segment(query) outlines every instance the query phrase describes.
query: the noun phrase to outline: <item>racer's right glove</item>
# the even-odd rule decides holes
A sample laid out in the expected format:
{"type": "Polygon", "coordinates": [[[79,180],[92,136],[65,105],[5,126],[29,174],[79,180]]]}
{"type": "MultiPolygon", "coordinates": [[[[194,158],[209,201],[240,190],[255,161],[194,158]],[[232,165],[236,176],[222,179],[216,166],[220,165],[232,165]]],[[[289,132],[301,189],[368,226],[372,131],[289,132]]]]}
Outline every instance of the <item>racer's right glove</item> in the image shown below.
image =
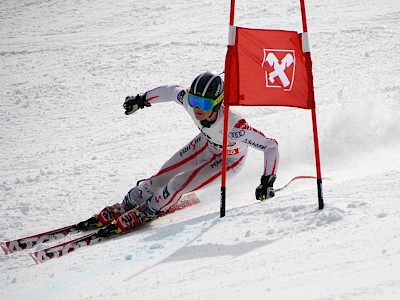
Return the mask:
{"type": "Polygon", "coordinates": [[[135,96],[127,96],[123,105],[123,106],[125,110],[125,114],[128,115],[132,114],[138,110],[139,108],[142,109],[145,107],[150,107],[151,105],[146,99],[146,93],[142,94],[143,95],[138,94],[135,96]]]}

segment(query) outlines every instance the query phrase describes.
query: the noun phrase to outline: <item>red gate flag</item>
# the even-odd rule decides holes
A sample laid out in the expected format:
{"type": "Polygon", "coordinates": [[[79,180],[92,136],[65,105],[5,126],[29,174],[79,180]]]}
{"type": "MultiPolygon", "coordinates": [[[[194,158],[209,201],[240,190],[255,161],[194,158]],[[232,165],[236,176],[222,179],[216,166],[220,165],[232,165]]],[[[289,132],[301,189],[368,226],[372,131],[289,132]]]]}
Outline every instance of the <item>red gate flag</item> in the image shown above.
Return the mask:
{"type": "Polygon", "coordinates": [[[285,106],[311,109],[315,107],[314,97],[310,96],[308,76],[302,42],[302,35],[294,31],[255,29],[232,27],[235,31],[234,35],[235,40],[228,48],[225,67],[225,105],[262,106],[285,106]]]}
{"type": "Polygon", "coordinates": [[[256,29],[243,28],[234,26],[235,0],[231,0],[229,36],[228,49],[225,62],[224,105],[224,121],[221,190],[220,216],[225,217],[226,179],[227,150],[228,138],[228,118],[230,106],[286,106],[310,109],[312,117],[317,178],[317,185],[319,209],[323,209],[324,206],[317,125],[312,69],[312,64],[308,39],[306,12],[304,0],[300,0],[300,5],[303,29],[302,34],[292,31],[256,29]]]}

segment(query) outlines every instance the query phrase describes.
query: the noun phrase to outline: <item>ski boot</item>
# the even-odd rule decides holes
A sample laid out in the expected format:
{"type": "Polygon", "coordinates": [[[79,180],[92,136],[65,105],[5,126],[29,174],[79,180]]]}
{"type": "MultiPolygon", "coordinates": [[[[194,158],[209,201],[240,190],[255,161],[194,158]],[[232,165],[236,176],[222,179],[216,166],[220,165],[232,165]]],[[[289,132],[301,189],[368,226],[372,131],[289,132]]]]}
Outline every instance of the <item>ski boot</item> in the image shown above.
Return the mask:
{"type": "Polygon", "coordinates": [[[105,227],[100,229],[97,233],[98,237],[103,238],[104,238],[121,233],[122,231],[118,226],[118,225],[115,219],[114,221],[113,221],[105,227]]]}
{"type": "Polygon", "coordinates": [[[143,223],[148,222],[160,216],[163,213],[156,211],[150,207],[150,201],[148,201],[139,206],[135,207],[135,208],[128,211],[123,214],[104,228],[100,229],[98,232],[98,236],[102,238],[108,237],[112,235],[119,234],[125,231],[136,228],[143,224],[143,223]]]}
{"type": "Polygon", "coordinates": [[[87,220],[81,222],[76,225],[75,227],[77,230],[84,231],[100,228],[111,223],[114,220],[121,216],[125,211],[124,207],[121,204],[117,203],[113,205],[103,208],[99,214],[96,214],[92,217],[87,220]]]}
{"type": "Polygon", "coordinates": [[[101,228],[103,225],[99,220],[97,213],[90,218],[75,225],[75,229],[76,229],[79,231],[86,231],[98,228],[101,228]]]}
{"type": "Polygon", "coordinates": [[[119,234],[130,229],[135,228],[139,226],[143,223],[143,217],[139,210],[136,208],[131,210],[130,210],[125,213],[115,220],[114,220],[109,224],[103,228],[98,231],[98,236],[101,238],[105,238],[114,235],[119,234]]]}
{"type": "Polygon", "coordinates": [[[155,210],[151,207],[150,202],[151,198],[144,203],[140,205],[138,209],[140,210],[142,217],[144,222],[148,222],[157,218],[165,212],[155,210]]]}

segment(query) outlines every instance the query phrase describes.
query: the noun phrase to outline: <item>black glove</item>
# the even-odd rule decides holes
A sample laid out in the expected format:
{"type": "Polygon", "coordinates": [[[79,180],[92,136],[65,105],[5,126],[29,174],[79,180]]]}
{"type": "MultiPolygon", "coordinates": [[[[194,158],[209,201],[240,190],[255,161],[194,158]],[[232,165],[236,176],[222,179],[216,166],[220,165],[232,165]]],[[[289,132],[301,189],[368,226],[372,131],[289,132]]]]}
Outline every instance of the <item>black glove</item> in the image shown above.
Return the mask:
{"type": "Polygon", "coordinates": [[[146,99],[146,93],[142,94],[144,95],[137,94],[136,96],[127,96],[123,105],[123,106],[125,110],[125,114],[128,115],[132,114],[138,110],[139,108],[142,109],[145,107],[150,107],[151,105],[146,99]]]}
{"type": "Polygon", "coordinates": [[[255,193],[256,199],[262,201],[271,198],[275,196],[275,192],[273,188],[273,185],[276,178],[276,175],[269,175],[267,176],[262,176],[261,179],[261,183],[256,189],[255,193]]]}

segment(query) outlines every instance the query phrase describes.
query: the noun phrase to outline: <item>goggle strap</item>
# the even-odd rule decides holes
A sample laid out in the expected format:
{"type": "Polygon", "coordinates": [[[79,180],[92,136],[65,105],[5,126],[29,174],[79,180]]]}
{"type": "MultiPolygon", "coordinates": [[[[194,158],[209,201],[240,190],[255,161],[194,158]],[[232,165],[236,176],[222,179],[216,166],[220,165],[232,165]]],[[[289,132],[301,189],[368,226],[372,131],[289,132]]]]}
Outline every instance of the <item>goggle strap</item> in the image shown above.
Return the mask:
{"type": "Polygon", "coordinates": [[[222,92],[220,96],[216,99],[214,101],[214,106],[215,106],[223,100],[224,96],[224,92],[222,92]]]}

